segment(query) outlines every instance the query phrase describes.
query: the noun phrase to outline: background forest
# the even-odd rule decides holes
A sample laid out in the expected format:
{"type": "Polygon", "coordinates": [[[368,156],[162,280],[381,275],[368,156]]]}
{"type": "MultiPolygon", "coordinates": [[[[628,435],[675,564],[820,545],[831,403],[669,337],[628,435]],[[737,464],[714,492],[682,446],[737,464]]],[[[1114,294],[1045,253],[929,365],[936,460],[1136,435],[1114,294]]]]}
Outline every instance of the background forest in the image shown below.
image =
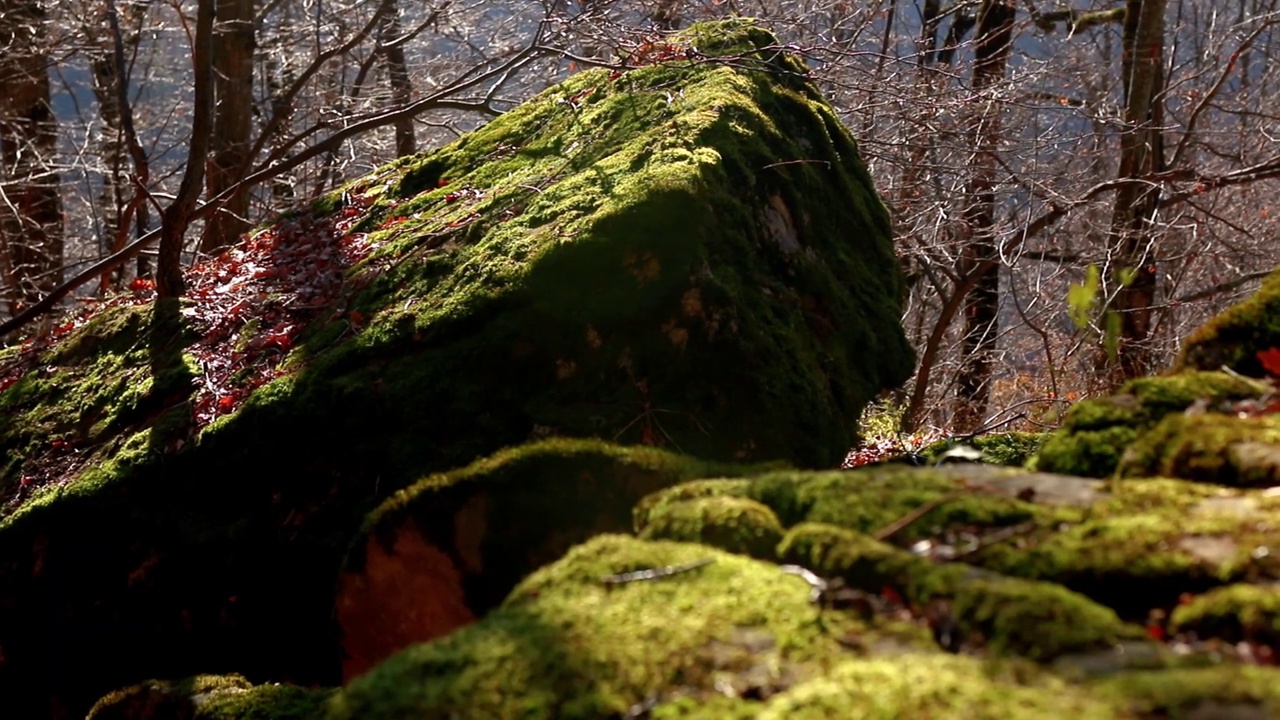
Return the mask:
{"type": "Polygon", "coordinates": [[[649,63],[662,52],[661,33],[699,20],[736,14],[757,17],[802,56],[854,134],[896,225],[898,249],[911,286],[904,323],[920,357],[915,377],[896,399],[906,431],[931,426],[957,432],[1054,424],[1068,402],[1166,365],[1191,327],[1250,292],[1277,261],[1280,148],[1280,0],[955,0],[623,0],[588,2],[557,0],[0,0],[0,343],[51,328],[50,307],[91,304],[112,292],[183,293],[182,268],[200,256],[219,253],[260,222],[305,203],[396,157],[439,146],[583,67],[649,63]]]}

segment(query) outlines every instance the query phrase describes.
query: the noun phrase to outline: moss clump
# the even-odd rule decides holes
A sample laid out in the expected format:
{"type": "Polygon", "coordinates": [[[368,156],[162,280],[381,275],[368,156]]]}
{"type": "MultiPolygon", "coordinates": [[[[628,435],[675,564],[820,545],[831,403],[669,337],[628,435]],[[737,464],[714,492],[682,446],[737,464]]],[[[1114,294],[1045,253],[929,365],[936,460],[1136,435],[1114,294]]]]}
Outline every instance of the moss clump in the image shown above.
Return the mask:
{"type": "MultiPolygon", "coordinates": [[[[934,655],[843,663],[826,676],[805,683],[766,702],[755,717],[764,720],[819,720],[835,717],[866,718],[928,718],[932,720],[1036,720],[1053,717],[1069,717],[1084,720],[1112,719],[1119,717],[1117,703],[1090,697],[1086,691],[1049,677],[1039,677],[1034,672],[1013,673],[986,666],[971,658],[934,655]]],[[[706,712],[676,717],[711,718],[719,716],[706,712]]]]}
{"type": "Polygon", "coordinates": [[[1119,640],[1142,638],[1142,629],[1121,622],[1114,612],[1060,586],[997,575],[958,564],[935,564],[857,533],[827,525],[807,523],[791,529],[779,546],[779,556],[830,577],[839,577],[855,587],[874,592],[889,586],[917,607],[944,608],[946,622],[954,622],[958,642],[973,636],[996,652],[1016,654],[1043,661],[1069,653],[1109,648],[1119,640]]]}
{"type": "Polygon", "coordinates": [[[932,463],[942,459],[946,452],[960,445],[971,447],[980,452],[982,461],[991,464],[1015,467],[1021,467],[1038,451],[1047,437],[1047,433],[1015,432],[1008,432],[974,437],[959,441],[952,439],[941,440],[931,444],[919,451],[932,463]]]}
{"type": "Polygon", "coordinates": [[[641,532],[647,524],[651,515],[663,511],[665,506],[696,499],[725,496],[730,497],[743,497],[751,481],[745,478],[713,478],[686,482],[651,494],[641,499],[633,508],[633,530],[637,533],[641,532]]]}
{"type": "Polygon", "coordinates": [[[151,680],[112,692],[100,699],[89,712],[86,720],[171,720],[177,718],[195,720],[318,720],[324,716],[327,701],[333,692],[275,684],[254,686],[240,675],[201,675],[175,681],[151,680]]]}
{"type": "Polygon", "coordinates": [[[1273,647],[1280,642],[1280,586],[1274,585],[1234,584],[1207,592],[1176,608],[1170,617],[1170,625],[1175,631],[1195,633],[1199,637],[1221,638],[1230,642],[1253,640],[1273,647]]]}
{"type": "Polygon", "coordinates": [[[1065,511],[995,494],[968,490],[968,480],[937,469],[888,465],[851,471],[768,473],[753,479],[745,495],[772,508],[785,527],[806,521],[833,524],[863,533],[874,533],[927,504],[938,503],[932,510],[894,535],[895,542],[908,542],[937,535],[941,530],[954,527],[1004,527],[1038,519],[1049,522],[1065,511]]]}
{"type": "Polygon", "coordinates": [[[1104,398],[1081,401],[1069,411],[1062,428],[1047,439],[1032,462],[1038,470],[1093,477],[1108,477],[1116,471],[1128,446],[1167,415],[1181,412],[1199,401],[1210,405],[1257,397],[1268,391],[1265,385],[1241,376],[1220,372],[1186,372],[1175,375],[1135,379],[1122,386],[1117,394],[1104,398]]]}
{"type": "Polygon", "coordinates": [[[663,504],[650,513],[638,535],[643,539],[659,539],[701,543],[729,551],[766,559],[773,557],[783,531],[775,514],[765,505],[746,498],[727,496],[714,496],[687,500],[683,502],[663,504]]]}
{"type": "Polygon", "coordinates": [[[854,618],[836,614],[819,624],[806,583],[765,563],[696,545],[643,541],[621,536],[600,536],[571,550],[562,560],[533,574],[517,587],[501,607],[476,624],[440,639],[402,651],[347,687],[335,700],[332,720],[393,718],[506,717],[579,719],[622,716],[646,699],[714,692],[715,686],[738,686],[743,693],[771,693],[826,671],[849,652],[837,640],[848,631],[870,632],[854,618]],[[604,580],[622,573],[707,561],[712,563],[662,579],[611,584],[604,580]]]}
{"type": "Polygon", "coordinates": [[[1256,353],[1280,346],[1280,268],[1268,275],[1259,290],[1246,300],[1233,306],[1209,321],[1186,340],[1177,363],[1178,368],[1215,370],[1226,366],[1237,372],[1254,377],[1267,376],[1256,353]]]}
{"type": "Polygon", "coordinates": [[[1244,418],[1216,413],[1206,413],[1195,415],[1170,415],[1144,434],[1126,450],[1117,472],[1122,477],[1166,476],[1239,487],[1267,487],[1280,484],[1280,417],[1272,415],[1244,418]]]}
{"type": "Polygon", "coordinates": [[[1224,665],[1210,668],[1171,669],[1126,673],[1092,685],[1105,696],[1119,701],[1129,717],[1154,718],[1268,718],[1280,716],[1280,670],[1269,667],[1224,665]]]}
{"type": "Polygon", "coordinates": [[[488,608],[501,600],[520,578],[537,567],[558,558],[572,545],[596,534],[629,530],[635,503],[657,490],[701,477],[743,475],[760,471],[758,467],[701,461],[656,448],[620,446],[595,440],[553,438],[510,448],[456,470],[429,476],[392,496],[367,516],[345,568],[349,571],[360,571],[364,547],[369,538],[390,543],[399,528],[411,522],[444,547],[453,547],[463,522],[473,522],[486,529],[481,551],[487,571],[501,577],[489,596],[488,608]],[[472,518],[463,510],[480,506],[484,507],[483,518],[472,518]],[[556,539],[544,552],[535,552],[544,537],[556,539]],[[506,573],[496,572],[507,561],[519,564],[506,573]]]}

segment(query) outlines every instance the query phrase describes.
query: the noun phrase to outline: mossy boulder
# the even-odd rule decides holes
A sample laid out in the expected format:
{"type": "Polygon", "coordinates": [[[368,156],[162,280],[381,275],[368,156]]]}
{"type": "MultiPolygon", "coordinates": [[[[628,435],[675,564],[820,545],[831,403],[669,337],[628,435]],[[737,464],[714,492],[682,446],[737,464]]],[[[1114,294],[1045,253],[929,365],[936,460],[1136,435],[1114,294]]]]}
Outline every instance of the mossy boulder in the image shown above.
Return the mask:
{"type": "Polygon", "coordinates": [[[1143,639],[1143,629],[1123,623],[1113,611],[1056,584],[1006,577],[961,564],[935,564],[905,551],[839,527],[806,522],[791,529],[778,548],[781,559],[799,564],[827,577],[837,577],[864,591],[878,592],[889,588],[915,606],[928,608],[936,632],[950,635],[939,640],[957,650],[967,644],[1044,661],[1069,653],[1109,649],[1122,640],[1143,639]]]}
{"type": "MultiPolygon", "coordinates": [[[[887,542],[898,552],[911,551],[922,563],[903,575],[927,571],[930,562],[954,561],[999,575],[1050,584],[1077,592],[1135,622],[1145,621],[1150,610],[1175,607],[1181,596],[1248,579],[1279,577],[1272,527],[1280,526],[1280,499],[1269,491],[1230,488],[1174,479],[1130,479],[1112,482],[979,464],[961,464],[922,468],[889,464],[850,471],[771,471],[743,479],[698,481],[673,487],[643,500],[637,511],[637,526],[647,530],[648,519],[684,505],[716,499],[733,505],[750,501],[768,507],[786,532],[812,523],[887,542]]],[[[751,532],[755,522],[743,522],[739,532],[751,532]]]]}
{"type": "Polygon", "coordinates": [[[747,473],[751,468],[698,461],[654,448],[616,446],[592,440],[550,439],[506,450],[455,471],[433,475],[396,494],[369,515],[349,554],[339,580],[336,612],[342,635],[344,678],[350,680],[401,648],[447,634],[468,624],[500,604],[515,585],[529,573],[556,560],[577,543],[599,534],[625,532],[631,528],[634,504],[656,490],[698,477],[747,473]]]}
{"type": "MultiPolygon", "coordinates": [[[[0,521],[0,693],[17,712],[58,704],[79,715],[102,692],[146,677],[187,675],[214,666],[250,676],[326,684],[340,678],[337,635],[330,617],[334,571],[364,515],[403,486],[512,445],[551,434],[672,447],[712,460],[779,460],[799,466],[834,465],[848,448],[863,404],[910,373],[912,355],[899,325],[903,283],[890,240],[890,224],[850,135],[810,81],[803,62],[779,50],[778,39],[749,21],[691,27],[642,68],[582,72],[440,151],[397,161],[254,236],[264,238],[321,237],[296,253],[277,253],[236,282],[259,283],[323,261],[332,287],[319,307],[302,297],[273,320],[237,315],[208,292],[149,308],[126,297],[58,336],[58,342],[4,350],[0,372],[0,494],[7,503],[0,521]],[[222,351],[205,343],[209,324],[239,324],[222,351]],[[245,351],[261,362],[229,378],[216,373],[245,351]]],[[[237,251],[190,270],[193,278],[232,269],[237,251]]]]}
{"type": "Polygon", "coordinates": [[[1261,398],[1271,390],[1266,383],[1233,373],[1217,371],[1188,371],[1171,375],[1136,379],[1125,384],[1114,395],[1079,402],[1069,410],[1062,427],[1044,442],[1033,462],[1038,470],[1093,477],[1108,477],[1117,471],[1129,446],[1171,414],[1182,413],[1195,406],[1208,410],[1225,410],[1235,403],[1261,398]]]}
{"type": "Polygon", "coordinates": [[[1280,485],[1280,415],[1244,416],[1222,413],[1204,413],[1192,415],[1178,414],[1167,416],[1154,427],[1142,434],[1124,451],[1117,472],[1120,477],[1176,477],[1231,486],[1252,487],[1269,487],[1280,485]]]}
{"type": "Polygon", "coordinates": [[[1190,336],[1184,343],[1176,367],[1180,369],[1216,370],[1226,367],[1247,376],[1260,377],[1266,376],[1257,353],[1280,347],[1280,268],[1276,269],[1264,281],[1260,289],[1244,301],[1233,306],[1209,321],[1190,336]]]}

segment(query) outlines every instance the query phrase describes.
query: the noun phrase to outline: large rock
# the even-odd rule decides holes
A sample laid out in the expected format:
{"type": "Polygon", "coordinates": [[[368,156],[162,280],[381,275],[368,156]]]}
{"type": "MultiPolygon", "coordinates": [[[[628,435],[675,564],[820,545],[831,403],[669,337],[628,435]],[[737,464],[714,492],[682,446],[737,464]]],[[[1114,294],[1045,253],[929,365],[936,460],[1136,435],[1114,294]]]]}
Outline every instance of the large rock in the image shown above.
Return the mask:
{"type": "Polygon", "coordinates": [[[905,380],[913,363],[898,322],[902,284],[889,238],[889,221],[847,132],[807,79],[804,63],[777,50],[777,39],[747,22],[699,26],[654,47],[637,70],[583,72],[443,150],[386,167],[190,271],[192,292],[181,306],[120,297],[92,316],[56,329],[56,343],[9,348],[0,355],[0,491],[7,503],[0,526],[0,696],[16,717],[79,716],[102,691],[144,679],[236,670],[255,680],[336,683],[340,661],[331,605],[339,560],[367,510],[416,479],[546,433],[675,447],[710,460],[781,460],[802,466],[834,465],[854,435],[860,409],[878,390],[905,380]]]}

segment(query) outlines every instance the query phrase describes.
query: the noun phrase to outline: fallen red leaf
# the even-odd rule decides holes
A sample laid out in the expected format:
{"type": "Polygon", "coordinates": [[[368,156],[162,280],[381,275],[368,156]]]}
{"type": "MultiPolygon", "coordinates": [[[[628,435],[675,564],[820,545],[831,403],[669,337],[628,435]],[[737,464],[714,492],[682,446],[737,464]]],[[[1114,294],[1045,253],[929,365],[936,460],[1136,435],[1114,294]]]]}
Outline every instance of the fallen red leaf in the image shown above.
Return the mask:
{"type": "Polygon", "coordinates": [[[1258,351],[1256,355],[1263,368],[1271,377],[1280,378],[1280,348],[1271,347],[1265,350],[1258,351]]]}

